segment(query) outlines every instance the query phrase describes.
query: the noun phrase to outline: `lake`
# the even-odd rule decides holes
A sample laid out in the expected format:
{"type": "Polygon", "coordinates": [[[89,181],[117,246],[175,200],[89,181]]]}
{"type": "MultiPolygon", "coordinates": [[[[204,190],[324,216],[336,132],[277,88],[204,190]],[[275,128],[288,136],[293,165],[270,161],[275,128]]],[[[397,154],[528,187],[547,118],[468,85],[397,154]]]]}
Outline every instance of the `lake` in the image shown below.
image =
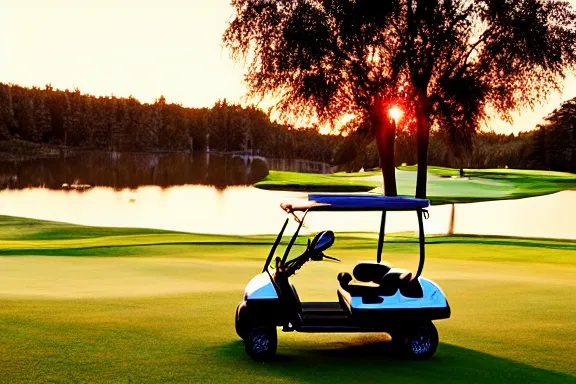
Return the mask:
{"type": "MultiPolygon", "coordinates": [[[[280,160],[209,154],[117,154],[100,152],[13,164],[0,164],[0,214],[100,226],[143,227],[201,233],[246,234],[277,233],[286,215],[279,207],[281,200],[305,197],[304,193],[261,190],[250,186],[265,176],[269,169],[324,173],[333,172],[334,168],[326,164],[292,160],[280,160]],[[83,184],[94,186],[84,191],[62,190],[62,184],[83,184]]],[[[576,239],[576,191],[565,191],[556,194],[526,199],[466,204],[456,204],[455,209],[455,233],[553,238],[576,239]]],[[[374,232],[378,230],[379,213],[315,213],[308,216],[306,232],[322,230],[374,232]]],[[[452,206],[435,206],[430,208],[430,218],[425,222],[426,232],[432,234],[447,233],[452,206]]],[[[418,229],[415,213],[390,213],[386,232],[412,231],[418,229]]]]}
{"type": "Polygon", "coordinates": [[[61,190],[63,184],[83,184],[102,187],[109,187],[117,190],[138,188],[144,186],[158,186],[164,188],[186,185],[206,185],[221,189],[233,186],[246,186],[251,185],[265,177],[270,169],[318,173],[329,173],[335,171],[334,167],[323,163],[297,160],[271,159],[255,156],[226,155],[210,153],[196,153],[192,154],[182,153],[163,154],[104,152],[83,152],[63,155],[59,158],[33,160],[14,163],[0,162],[0,190],[9,189],[42,188],[61,190]]]}

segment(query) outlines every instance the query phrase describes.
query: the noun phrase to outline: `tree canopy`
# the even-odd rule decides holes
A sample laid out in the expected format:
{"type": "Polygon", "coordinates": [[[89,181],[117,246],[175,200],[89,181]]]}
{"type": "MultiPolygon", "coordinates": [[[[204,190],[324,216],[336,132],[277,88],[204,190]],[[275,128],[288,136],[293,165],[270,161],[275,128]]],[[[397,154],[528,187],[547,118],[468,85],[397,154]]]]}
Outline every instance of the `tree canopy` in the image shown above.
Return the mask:
{"type": "MultiPolygon", "coordinates": [[[[418,182],[416,196],[426,196],[426,170],[430,129],[444,130],[454,143],[468,144],[472,135],[493,113],[509,120],[513,111],[533,106],[562,85],[565,74],[576,65],[576,19],[574,11],[568,1],[522,0],[400,0],[382,1],[360,0],[232,0],[235,14],[222,38],[233,56],[248,63],[246,79],[251,96],[266,96],[278,98],[278,109],[286,115],[315,116],[322,122],[334,122],[348,114],[354,114],[360,122],[356,127],[370,131],[378,138],[382,131],[394,131],[394,125],[385,116],[390,105],[401,105],[406,115],[401,123],[417,131],[418,153],[418,182]]],[[[389,135],[378,144],[380,152],[392,151],[389,135]]],[[[382,164],[386,184],[386,164],[382,164]]],[[[390,161],[384,155],[380,161],[390,161]]]]}

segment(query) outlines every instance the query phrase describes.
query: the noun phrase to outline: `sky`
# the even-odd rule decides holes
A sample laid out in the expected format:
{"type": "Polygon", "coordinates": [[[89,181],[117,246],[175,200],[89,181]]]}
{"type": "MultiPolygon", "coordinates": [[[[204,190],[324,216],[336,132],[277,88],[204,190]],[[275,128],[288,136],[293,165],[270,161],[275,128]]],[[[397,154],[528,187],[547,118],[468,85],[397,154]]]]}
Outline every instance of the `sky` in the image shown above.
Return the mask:
{"type": "MultiPolygon", "coordinates": [[[[126,97],[131,95],[143,102],[152,102],[162,94],[170,102],[180,103],[188,107],[211,107],[219,99],[226,99],[233,102],[240,101],[246,90],[242,82],[243,66],[232,61],[221,43],[222,34],[233,13],[229,0],[0,0],[0,82],[43,87],[47,84],[59,89],[78,89],[83,93],[96,95],[126,97]]],[[[503,133],[514,133],[532,129],[564,100],[576,97],[576,76],[571,76],[566,80],[563,94],[553,94],[548,101],[534,110],[516,114],[512,125],[495,119],[485,129],[503,133]]]]}

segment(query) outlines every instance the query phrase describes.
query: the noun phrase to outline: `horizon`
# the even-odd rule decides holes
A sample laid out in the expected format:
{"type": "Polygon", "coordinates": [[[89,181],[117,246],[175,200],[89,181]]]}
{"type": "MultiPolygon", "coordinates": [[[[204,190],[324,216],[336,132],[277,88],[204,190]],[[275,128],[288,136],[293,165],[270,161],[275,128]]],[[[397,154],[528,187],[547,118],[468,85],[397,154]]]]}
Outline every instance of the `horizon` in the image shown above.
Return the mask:
{"type": "MultiPolygon", "coordinates": [[[[81,93],[97,96],[133,97],[144,103],[152,103],[162,95],[169,102],[192,108],[212,107],[219,99],[242,105],[253,104],[245,99],[246,88],[242,81],[243,65],[232,61],[221,43],[222,34],[233,14],[229,0],[213,0],[209,3],[198,0],[167,0],[161,4],[148,0],[87,0],[80,4],[73,0],[54,0],[49,3],[39,0],[0,0],[0,53],[6,59],[0,62],[0,82],[22,86],[43,88],[49,83],[56,89],[79,89],[81,93]]],[[[565,80],[563,93],[551,93],[548,100],[534,109],[514,114],[513,125],[499,119],[488,122],[482,130],[506,134],[532,130],[564,101],[576,97],[576,76],[572,74],[565,80]]],[[[265,111],[272,105],[269,101],[257,105],[265,111]]],[[[296,123],[295,126],[311,126],[313,121],[296,123]]],[[[569,1],[576,7],[576,0],[569,1]]]]}

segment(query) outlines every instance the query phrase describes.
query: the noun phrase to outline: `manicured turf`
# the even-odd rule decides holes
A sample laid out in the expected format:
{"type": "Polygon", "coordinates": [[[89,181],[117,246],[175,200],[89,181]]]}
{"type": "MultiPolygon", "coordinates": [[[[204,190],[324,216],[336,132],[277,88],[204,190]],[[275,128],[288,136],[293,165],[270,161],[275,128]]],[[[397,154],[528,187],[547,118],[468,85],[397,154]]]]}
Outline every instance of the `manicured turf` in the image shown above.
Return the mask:
{"type": "MultiPolygon", "coordinates": [[[[523,198],[549,194],[568,189],[576,189],[576,174],[544,171],[500,169],[465,170],[465,178],[458,177],[460,170],[437,167],[429,167],[428,197],[434,205],[453,203],[461,203],[523,198]]],[[[338,173],[330,175],[321,175],[276,171],[272,171],[265,179],[254,185],[259,188],[265,189],[299,191],[348,192],[363,192],[370,191],[382,193],[381,171],[373,171],[358,173],[338,173]]],[[[398,193],[401,195],[414,196],[416,182],[416,166],[404,166],[397,170],[398,193]]]]}
{"type": "Polygon", "coordinates": [[[332,175],[278,171],[271,170],[265,178],[254,185],[255,187],[268,190],[298,191],[335,192],[365,192],[373,189],[382,184],[369,180],[363,180],[358,177],[354,178],[338,177],[337,174],[332,175]]]}
{"type": "MultiPolygon", "coordinates": [[[[454,311],[451,319],[436,322],[442,340],[437,353],[429,362],[400,361],[389,355],[386,335],[292,334],[279,332],[278,360],[267,364],[253,362],[244,354],[243,345],[234,332],[233,315],[246,283],[261,267],[272,237],[223,237],[133,229],[93,228],[0,216],[0,381],[8,383],[35,382],[82,383],[181,383],[286,383],[290,382],[339,383],[368,382],[444,383],[449,382],[478,383],[523,382],[563,383],[576,381],[576,333],[574,291],[576,287],[576,242],[526,239],[470,237],[430,237],[425,275],[440,283],[454,311]]],[[[341,258],[343,263],[310,263],[293,279],[303,300],[336,300],[336,274],[351,269],[358,260],[374,258],[376,236],[372,234],[342,233],[328,254],[341,258]]],[[[417,245],[411,234],[398,234],[385,247],[385,256],[393,265],[415,268],[417,245]]]]}

